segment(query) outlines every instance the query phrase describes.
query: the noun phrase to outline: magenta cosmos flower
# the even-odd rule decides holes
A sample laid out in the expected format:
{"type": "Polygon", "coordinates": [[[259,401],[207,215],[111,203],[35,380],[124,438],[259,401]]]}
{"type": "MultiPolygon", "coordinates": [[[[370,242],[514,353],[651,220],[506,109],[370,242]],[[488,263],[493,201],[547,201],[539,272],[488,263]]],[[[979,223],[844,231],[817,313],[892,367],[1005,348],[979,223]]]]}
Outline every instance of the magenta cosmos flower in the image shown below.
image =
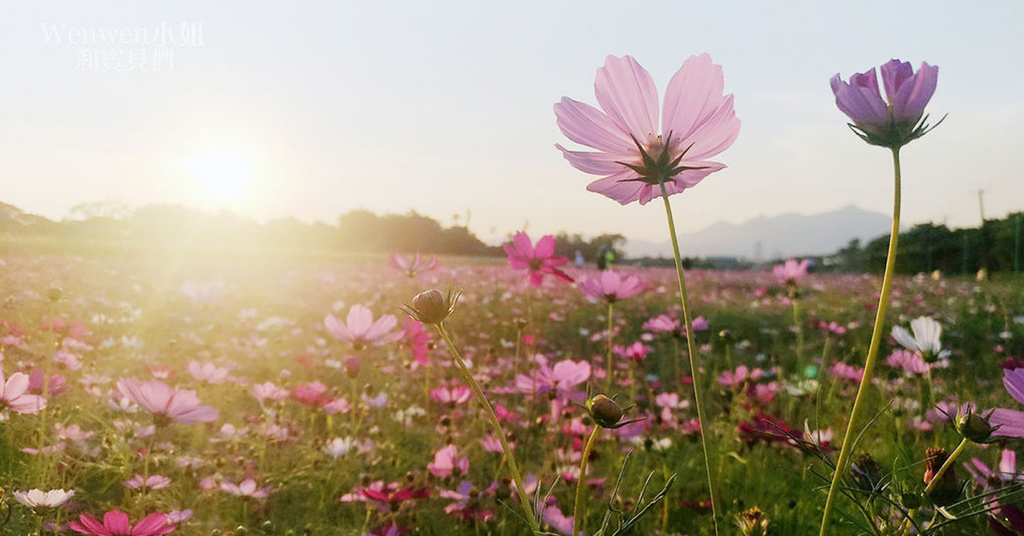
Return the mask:
{"type": "Polygon", "coordinates": [[[595,149],[599,152],[570,151],[556,144],[571,165],[586,173],[604,176],[586,187],[624,204],[636,201],[644,204],[661,195],[659,183],[663,182],[669,195],[680,192],[695,185],[712,172],[723,169],[726,165],[707,160],[728,148],[738,135],[740,123],[733,110],[733,95],[723,95],[724,79],[721,67],[713,63],[709,55],[691,56],[671,79],[666,90],[659,129],[659,96],[653,77],[631,57],[608,57],[603,68],[598,69],[594,90],[601,110],[565,97],[554,106],[558,126],[566,137],[574,142],[595,149]]]}
{"type": "Polygon", "coordinates": [[[330,334],[337,339],[349,342],[358,350],[370,345],[378,345],[399,340],[404,336],[402,332],[392,331],[398,326],[397,318],[393,315],[387,314],[374,321],[371,310],[357,303],[351,307],[344,322],[330,314],[324,319],[325,326],[330,334]]]}
{"type": "Polygon", "coordinates": [[[932,128],[927,125],[924,110],[936,88],[938,67],[922,62],[916,74],[910,64],[894,59],[879,67],[887,99],[883,99],[879,87],[875,69],[851,76],[848,83],[843,81],[838,73],[831,78],[831,86],[835,95],[837,107],[853,121],[851,127],[857,135],[870,144],[896,149],[922,136],[932,128]]]}
{"type": "Polygon", "coordinates": [[[157,424],[166,424],[173,422],[184,424],[191,424],[203,422],[212,422],[218,418],[219,412],[215,407],[201,404],[194,390],[177,390],[158,380],[142,382],[134,378],[121,378],[116,385],[118,391],[145,410],[153,414],[157,424]]]}
{"type": "Polygon", "coordinates": [[[167,534],[175,530],[175,526],[168,523],[167,515],[162,513],[153,513],[141,520],[133,528],[127,515],[117,510],[112,510],[104,515],[102,523],[86,514],[80,515],[79,520],[70,522],[67,527],[77,532],[95,536],[157,536],[167,534]]]}
{"type": "Polygon", "coordinates": [[[526,232],[519,231],[515,234],[511,244],[504,244],[503,247],[507,255],[509,264],[513,269],[529,271],[530,286],[541,286],[544,275],[552,275],[565,282],[572,282],[573,279],[557,267],[567,263],[569,258],[554,256],[556,242],[553,236],[548,235],[541,238],[535,247],[526,232]]]}
{"type": "Polygon", "coordinates": [[[636,275],[631,275],[624,278],[617,272],[610,270],[605,270],[595,277],[588,278],[579,283],[579,288],[589,296],[609,302],[613,302],[626,299],[636,295],[644,290],[644,286],[636,275]]]}

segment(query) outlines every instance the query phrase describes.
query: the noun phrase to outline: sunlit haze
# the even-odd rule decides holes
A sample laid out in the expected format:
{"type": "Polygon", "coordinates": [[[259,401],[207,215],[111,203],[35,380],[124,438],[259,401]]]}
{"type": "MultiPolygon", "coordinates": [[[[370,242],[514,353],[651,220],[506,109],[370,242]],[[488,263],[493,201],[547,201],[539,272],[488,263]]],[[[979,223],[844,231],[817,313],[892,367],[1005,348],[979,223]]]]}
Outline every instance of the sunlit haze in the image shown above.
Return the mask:
{"type": "Polygon", "coordinates": [[[733,93],[742,126],[737,143],[716,158],[729,167],[673,199],[679,230],[694,231],[717,221],[740,222],[759,215],[826,212],[850,205],[888,214],[892,203],[889,152],[858,141],[835,105],[828,79],[838,71],[844,78],[894,58],[940,66],[938,88],[928,108],[934,121],[948,113],[942,126],[904,149],[904,221],[978,225],[980,190],[986,218],[1024,209],[1024,162],[1018,155],[1024,121],[1023,2],[1008,0],[967,4],[942,1],[832,3],[740,1],[736,2],[165,2],[7,2],[0,6],[0,107],[1,201],[58,220],[76,205],[109,200],[133,206],[169,202],[210,210],[226,209],[261,221],[288,216],[329,222],[357,207],[380,213],[420,212],[448,225],[458,221],[492,244],[526,225],[531,233],[620,233],[635,239],[664,241],[664,214],[658,206],[625,206],[584,189],[594,178],[571,168],[553,144],[566,142],[556,126],[552,105],[564,95],[594,105],[593,76],[607,54],[631,54],[652,73],[661,91],[687,56],[707,52],[724,68],[727,92],[733,93]]]}

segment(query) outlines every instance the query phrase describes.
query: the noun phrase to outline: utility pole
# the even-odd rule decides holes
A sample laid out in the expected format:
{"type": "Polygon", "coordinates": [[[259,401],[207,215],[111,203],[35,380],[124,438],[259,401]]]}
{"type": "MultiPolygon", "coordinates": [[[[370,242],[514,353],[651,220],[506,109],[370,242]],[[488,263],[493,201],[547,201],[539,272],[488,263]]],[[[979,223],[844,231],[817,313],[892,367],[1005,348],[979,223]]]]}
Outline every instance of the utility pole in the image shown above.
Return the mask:
{"type": "Polygon", "coordinates": [[[983,204],[983,196],[985,191],[979,188],[976,192],[978,196],[979,212],[981,220],[981,224],[979,228],[980,239],[980,243],[978,259],[979,263],[979,269],[986,270],[988,265],[987,260],[987,239],[985,227],[985,220],[983,204]]]}
{"type": "Polygon", "coordinates": [[[985,191],[979,188],[976,192],[978,196],[979,207],[979,211],[981,219],[982,225],[984,225],[985,220],[983,204],[983,196],[985,191]]]}

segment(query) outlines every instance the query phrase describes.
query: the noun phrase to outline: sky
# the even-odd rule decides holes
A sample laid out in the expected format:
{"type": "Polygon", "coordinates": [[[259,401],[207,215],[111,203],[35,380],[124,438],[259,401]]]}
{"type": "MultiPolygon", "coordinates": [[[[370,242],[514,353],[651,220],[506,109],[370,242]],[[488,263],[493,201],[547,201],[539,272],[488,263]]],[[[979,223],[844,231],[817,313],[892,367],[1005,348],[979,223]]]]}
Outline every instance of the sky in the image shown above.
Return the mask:
{"type": "Polygon", "coordinates": [[[552,105],[564,96],[595,105],[593,77],[607,55],[632,55],[651,73],[661,90],[687,57],[706,52],[721,66],[742,127],[735,144],[715,159],[729,166],[671,200],[679,232],[696,231],[718,221],[739,223],[759,215],[816,214],[852,205],[890,215],[892,204],[892,155],[855,138],[835,105],[828,79],[864,71],[894,58],[939,66],[938,88],[928,108],[933,121],[949,114],[937,129],[903,149],[903,222],[944,222],[953,227],[975,226],[980,222],[979,189],[987,219],[1024,209],[1024,160],[1017,154],[1024,139],[1024,1],[879,1],[844,2],[743,0],[714,2],[576,1],[211,2],[186,0],[158,3],[6,0],[0,8],[0,201],[54,219],[67,218],[74,206],[102,201],[131,206],[168,202],[209,210],[225,209],[261,221],[285,217],[329,222],[358,207],[382,214],[415,211],[447,224],[467,224],[483,240],[496,243],[520,228],[537,235],[563,231],[586,234],[619,233],[633,239],[664,241],[668,235],[661,203],[623,205],[584,189],[594,178],[570,167],[553,145],[567,142],[556,126],[552,105]]]}

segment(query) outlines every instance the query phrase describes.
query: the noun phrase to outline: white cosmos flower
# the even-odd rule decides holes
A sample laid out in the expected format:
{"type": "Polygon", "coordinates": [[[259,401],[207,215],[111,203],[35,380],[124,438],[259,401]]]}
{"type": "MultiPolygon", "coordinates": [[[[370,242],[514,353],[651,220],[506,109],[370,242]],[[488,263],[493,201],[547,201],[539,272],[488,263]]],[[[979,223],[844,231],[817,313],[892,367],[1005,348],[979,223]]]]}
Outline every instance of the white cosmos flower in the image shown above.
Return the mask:
{"type": "Polygon", "coordinates": [[[901,345],[911,351],[918,353],[928,361],[947,356],[949,351],[943,353],[941,341],[942,325],[930,317],[921,316],[911,321],[911,328],[913,335],[901,326],[893,327],[892,336],[901,345]]]}
{"type": "Polygon", "coordinates": [[[56,508],[66,503],[75,494],[75,490],[69,490],[57,489],[44,492],[38,489],[32,489],[26,492],[17,491],[13,492],[16,501],[23,505],[33,509],[38,508],[56,508]]]}

